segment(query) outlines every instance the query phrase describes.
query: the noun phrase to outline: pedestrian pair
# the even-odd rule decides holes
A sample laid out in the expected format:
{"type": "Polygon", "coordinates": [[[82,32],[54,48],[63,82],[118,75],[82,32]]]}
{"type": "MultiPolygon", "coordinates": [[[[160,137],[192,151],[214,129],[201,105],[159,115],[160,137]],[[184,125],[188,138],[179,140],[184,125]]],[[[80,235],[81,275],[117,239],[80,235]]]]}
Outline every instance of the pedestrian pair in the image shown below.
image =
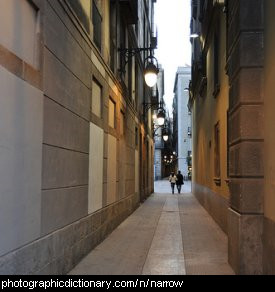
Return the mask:
{"type": "Polygon", "coordinates": [[[182,173],[181,175],[181,171],[178,171],[178,173],[176,176],[174,172],[172,172],[169,178],[169,182],[171,183],[172,194],[174,194],[174,190],[176,184],[179,195],[181,192],[181,188],[184,183],[182,173]]]}

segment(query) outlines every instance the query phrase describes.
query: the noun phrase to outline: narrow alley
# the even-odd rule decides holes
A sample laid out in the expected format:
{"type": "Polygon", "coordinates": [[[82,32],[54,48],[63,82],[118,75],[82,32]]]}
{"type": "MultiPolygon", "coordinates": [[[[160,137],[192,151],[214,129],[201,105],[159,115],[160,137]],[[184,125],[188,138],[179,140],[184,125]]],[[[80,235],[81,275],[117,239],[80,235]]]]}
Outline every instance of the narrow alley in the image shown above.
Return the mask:
{"type": "Polygon", "coordinates": [[[69,275],[193,275],[232,275],[233,271],[227,262],[227,237],[213,220],[192,195],[190,182],[186,182],[180,195],[170,195],[170,186],[167,180],[155,182],[155,192],[105,240],[90,253],[71,271],[69,275]]]}
{"type": "Polygon", "coordinates": [[[0,275],[195,275],[275,275],[275,98],[275,56],[275,0],[172,0],[110,0],[0,0],[0,265],[0,275]],[[185,181],[181,194],[172,194],[168,176],[172,184],[179,186],[185,181]]]}

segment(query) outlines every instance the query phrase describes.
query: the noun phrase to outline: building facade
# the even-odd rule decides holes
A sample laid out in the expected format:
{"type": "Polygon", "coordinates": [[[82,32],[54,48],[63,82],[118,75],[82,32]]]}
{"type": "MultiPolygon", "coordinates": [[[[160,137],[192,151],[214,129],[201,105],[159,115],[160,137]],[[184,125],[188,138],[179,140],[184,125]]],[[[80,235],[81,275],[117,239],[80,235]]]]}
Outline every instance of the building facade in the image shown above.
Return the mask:
{"type": "Polygon", "coordinates": [[[179,67],[176,74],[174,89],[173,112],[173,125],[174,145],[175,154],[177,154],[177,169],[180,170],[185,179],[189,179],[187,178],[190,177],[190,159],[192,156],[192,136],[191,117],[191,113],[188,108],[189,96],[189,84],[191,77],[191,67],[188,66],[184,67],[179,67]]]}
{"type": "Polygon", "coordinates": [[[275,24],[273,13],[275,8],[273,0],[207,1],[192,1],[192,12],[191,31],[200,33],[200,37],[192,41],[193,45],[192,80],[190,91],[190,105],[192,105],[193,123],[193,191],[199,200],[228,235],[229,250],[228,255],[229,262],[237,274],[275,274],[275,268],[275,219],[274,182],[273,171],[275,163],[274,150],[274,98],[272,98],[274,90],[274,34],[275,24]]]}
{"type": "MultiPolygon", "coordinates": [[[[154,150],[154,179],[157,180],[161,180],[162,178],[163,164],[163,156],[164,142],[162,136],[162,129],[155,121],[154,130],[154,141],[155,145],[154,150]]],[[[158,76],[157,88],[157,92],[158,100],[163,102],[162,103],[164,104],[164,93],[165,95],[164,86],[164,72],[163,67],[162,69],[160,64],[160,68],[158,76]]]]}
{"type": "Polygon", "coordinates": [[[226,233],[228,229],[227,223],[229,198],[227,150],[227,115],[229,99],[229,90],[228,77],[225,70],[226,62],[226,14],[223,13],[222,7],[213,7],[213,1],[193,1],[192,11],[191,32],[200,32],[200,37],[192,40],[192,81],[190,84],[190,107],[192,108],[193,130],[193,178],[192,182],[194,194],[215,219],[226,233]]]}
{"type": "Polygon", "coordinates": [[[154,40],[152,27],[153,19],[154,1],[82,0],[11,0],[0,2],[0,14],[1,18],[0,35],[0,131],[1,138],[0,155],[0,231],[2,235],[0,242],[0,274],[65,274],[77,264],[79,260],[98,244],[144,200],[153,190],[153,145],[151,113],[144,110],[143,104],[150,101],[151,93],[144,83],[143,75],[144,61],[148,54],[147,50],[126,59],[120,49],[151,46],[154,40]]]}
{"type": "Polygon", "coordinates": [[[173,145],[173,135],[174,131],[173,126],[173,119],[170,115],[168,109],[167,110],[167,116],[165,122],[165,131],[168,137],[168,140],[163,142],[162,159],[163,163],[162,176],[163,178],[167,178],[170,176],[171,172],[176,172],[177,170],[177,157],[176,157],[173,145]]]}

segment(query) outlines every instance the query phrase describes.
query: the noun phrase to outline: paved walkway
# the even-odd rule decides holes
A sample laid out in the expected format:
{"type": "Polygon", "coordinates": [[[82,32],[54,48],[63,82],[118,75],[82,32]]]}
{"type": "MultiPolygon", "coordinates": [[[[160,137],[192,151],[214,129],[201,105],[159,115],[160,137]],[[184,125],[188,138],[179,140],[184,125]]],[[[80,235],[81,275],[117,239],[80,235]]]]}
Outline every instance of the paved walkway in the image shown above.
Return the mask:
{"type": "Polygon", "coordinates": [[[197,201],[191,193],[190,182],[185,183],[181,195],[172,195],[168,181],[155,182],[155,193],[149,198],[129,217],[71,271],[70,275],[142,275],[201,275],[205,274],[212,275],[224,275],[234,274],[227,262],[227,237],[197,201]]]}

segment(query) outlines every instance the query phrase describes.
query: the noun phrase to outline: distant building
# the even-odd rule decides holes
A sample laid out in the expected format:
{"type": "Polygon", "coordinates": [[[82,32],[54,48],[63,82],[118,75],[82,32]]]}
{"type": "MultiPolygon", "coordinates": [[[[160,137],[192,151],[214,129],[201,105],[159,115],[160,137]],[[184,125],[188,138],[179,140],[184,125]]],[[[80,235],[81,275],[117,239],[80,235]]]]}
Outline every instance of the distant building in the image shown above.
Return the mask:
{"type": "MultiPolygon", "coordinates": [[[[162,162],[163,164],[162,154],[164,147],[164,142],[162,138],[162,129],[157,127],[159,126],[155,124],[155,135],[154,139],[155,143],[154,160],[154,180],[158,180],[162,179],[162,175],[163,167],[162,162]]],[[[164,92],[164,72],[163,67],[162,69],[160,64],[160,67],[158,77],[157,87],[158,93],[157,93],[159,101],[163,100],[164,92]]]]}
{"type": "Polygon", "coordinates": [[[191,118],[191,114],[188,108],[189,92],[188,93],[189,84],[191,77],[191,67],[187,66],[188,67],[179,67],[176,75],[174,89],[173,114],[174,126],[173,125],[174,143],[173,147],[175,151],[174,155],[176,155],[178,163],[177,166],[182,173],[185,178],[190,177],[190,163],[192,152],[192,141],[191,118]]]}
{"type": "Polygon", "coordinates": [[[164,148],[162,152],[163,163],[163,167],[162,174],[163,178],[167,177],[172,173],[170,172],[175,172],[177,168],[177,161],[175,155],[172,153],[174,152],[173,145],[173,119],[174,118],[170,117],[168,110],[165,124],[166,122],[165,129],[166,127],[166,132],[168,135],[168,140],[164,142],[164,148]]]}

